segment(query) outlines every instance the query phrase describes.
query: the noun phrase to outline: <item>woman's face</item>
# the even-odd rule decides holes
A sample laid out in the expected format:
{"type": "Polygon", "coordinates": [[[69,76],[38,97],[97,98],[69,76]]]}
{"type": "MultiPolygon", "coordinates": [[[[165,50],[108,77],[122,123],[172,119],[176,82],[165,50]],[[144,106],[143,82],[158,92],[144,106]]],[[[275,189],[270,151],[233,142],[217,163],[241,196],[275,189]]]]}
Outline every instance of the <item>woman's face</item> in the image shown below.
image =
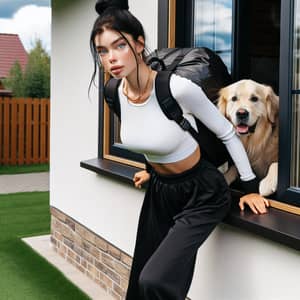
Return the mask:
{"type": "MultiPolygon", "coordinates": [[[[129,75],[136,70],[137,66],[135,56],[133,52],[125,39],[117,32],[109,29],[105,29],[101,34],[97,34],[95,38],[95,44],[101,63],[106,71],[110,73],[113,77],[117,78],[121,78],[125,77],[129,75]]],[[[123,33],[124,35],[130,43],[137,55],[142,52],[143,48],[142,44],[135,42],[130,34],[123,33]]]]}

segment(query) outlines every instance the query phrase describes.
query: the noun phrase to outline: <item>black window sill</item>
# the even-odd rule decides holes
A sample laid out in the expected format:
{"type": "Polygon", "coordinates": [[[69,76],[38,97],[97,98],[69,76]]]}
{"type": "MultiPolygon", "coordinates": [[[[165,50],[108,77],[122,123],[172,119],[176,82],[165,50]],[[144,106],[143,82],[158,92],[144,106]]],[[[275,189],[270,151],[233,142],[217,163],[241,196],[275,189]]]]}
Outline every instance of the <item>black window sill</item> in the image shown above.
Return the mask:
{"type": "MultiPolygon", "coordinates": [[[[233,202],[231,212],[225,220],[224,223],[229,224],[256,234],[258,235],[298,250],[300,250],[300,216],[273,208],[269,208],[267,214],[257,215],[253,213],[247,208],[243,212],[239,210],[238,202],[239,198],[242,194],[238,191],[232,190],[233,202]]],[[[80,162],[80,166],[100,174],[108,176],[128,183],[133,186],[133,182],[132,180],[134,173],[140,171],[140,169],[119,163],[103,159],[96,158],[80,162]]]]}

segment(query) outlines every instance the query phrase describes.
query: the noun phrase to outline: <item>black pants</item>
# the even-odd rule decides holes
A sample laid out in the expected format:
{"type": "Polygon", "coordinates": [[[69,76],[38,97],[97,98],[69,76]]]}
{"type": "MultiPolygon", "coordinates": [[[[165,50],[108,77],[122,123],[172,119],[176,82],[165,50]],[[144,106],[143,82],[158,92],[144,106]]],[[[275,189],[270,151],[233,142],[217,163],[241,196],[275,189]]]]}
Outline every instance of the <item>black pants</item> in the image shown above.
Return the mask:
{"type": "Polygon", "coordinates": [[[184,300],[188,292],[192,280],[196,256],[199,246],[203,243],[219,222],[223,220],[229,210],[230,204],[230,194],[223,175],[212,165],[205,160],[201,159],[194,167],[180,174],[164,176],[152,171],[150,180],[141,211],[133,260],[126,300],[184,300]]]}

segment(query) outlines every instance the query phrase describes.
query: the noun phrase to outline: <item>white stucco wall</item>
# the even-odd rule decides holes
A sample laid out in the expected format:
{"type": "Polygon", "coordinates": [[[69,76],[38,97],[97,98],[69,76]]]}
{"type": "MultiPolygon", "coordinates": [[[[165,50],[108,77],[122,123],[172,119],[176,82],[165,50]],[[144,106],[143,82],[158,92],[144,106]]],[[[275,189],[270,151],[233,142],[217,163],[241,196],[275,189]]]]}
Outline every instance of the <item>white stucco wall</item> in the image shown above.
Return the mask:
{"type": "MultiPolygon", "coordinates": [[[[80,167],[80,161],[97,157],[98,103],[96,88],[91,90],[91,102],[86,94],[93,69],[92,59],[89,50],[89,36],[93,23],[97,16],[93,6],[96,1],[77,1],[78,4],[60,13],[53,11],[52,30],[51,99],[51,147],[50,204],[66,213],[128,253],[132,253],[138,214],[143,198],[143,192],[132,188],[127,185],[96,174],[80,167]]],[[[146,33],[146,42],[152,50],[157,47],[156,34],[150,34],[157,32],[157,1],[135,1],[131,11],[139,18],[144,10],[148,13],[142,18],[146,33]]]]}
{"type": "MultiPolygon", "coordinates": [[[[93,6],[94,1],[82,1],[66,11],[58,13],[54,11],[52,21],[51,110],[51,155],[50,178],[50,204],[66,213],[119,248],[132,256],[138,216],[144,193],[125,184],[80,168],[80,161],[96,157],[97,153],[98,106],[96,88],[91,91],[91,102],[87,96],[87,90],[93,66],[89,51],[89,33],[96,15],[93,6]]],[[[300,253],[229,226],[221,225],[212,235],[199,251],[194,278],[189,296],[194,300],[300,300],[300,290],[298,284],[300,276],[300,253]]],[[[131,10],[144,24],[150,48],[157,48],[157,0],[148,1],[133,0],[129,2],[131,10]]]]}

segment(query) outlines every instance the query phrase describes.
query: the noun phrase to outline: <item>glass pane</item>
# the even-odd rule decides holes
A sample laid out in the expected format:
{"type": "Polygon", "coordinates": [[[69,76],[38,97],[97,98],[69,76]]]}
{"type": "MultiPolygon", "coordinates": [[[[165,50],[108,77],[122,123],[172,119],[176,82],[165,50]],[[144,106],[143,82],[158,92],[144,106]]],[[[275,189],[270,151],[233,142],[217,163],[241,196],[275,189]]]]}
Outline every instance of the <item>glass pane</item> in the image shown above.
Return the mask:
{"type": "Polygon", "coordinates": [[[232,0],[195,0],[194,31],[194,47],[207,47],[217,52],[223,60],[230,72],[231,68],[232,37],[232,0]]]}
{"type": "Polygon", "coordinates": [[[300,188],[300,95],[294,95],[293,98],[293,114],[292,135],[292,147],[291,178],[291,186],[294,187],[300,188]]]}
{"type": "Polygon", "coordinates": [[[292,150],[291,173],[291,186],[294,187],[300,188],[300,93],[300,31],[300,0],[295,0],[295,10],[294,31],[294,40],[293,59],[294,57],[293,66],[293,92],[294,94],[292,100],[293,101],[292,106],[292,150]]]}
{"type": "Polygon", "coordinates": [[[300,0],[296,0],[295,3],[295,11],[294,40],[294,50],[293,48],[294,56],[294,62],[293,66],[294,68],[294,72],[293,89],[296,90],[300,90],[300,0]]]}

